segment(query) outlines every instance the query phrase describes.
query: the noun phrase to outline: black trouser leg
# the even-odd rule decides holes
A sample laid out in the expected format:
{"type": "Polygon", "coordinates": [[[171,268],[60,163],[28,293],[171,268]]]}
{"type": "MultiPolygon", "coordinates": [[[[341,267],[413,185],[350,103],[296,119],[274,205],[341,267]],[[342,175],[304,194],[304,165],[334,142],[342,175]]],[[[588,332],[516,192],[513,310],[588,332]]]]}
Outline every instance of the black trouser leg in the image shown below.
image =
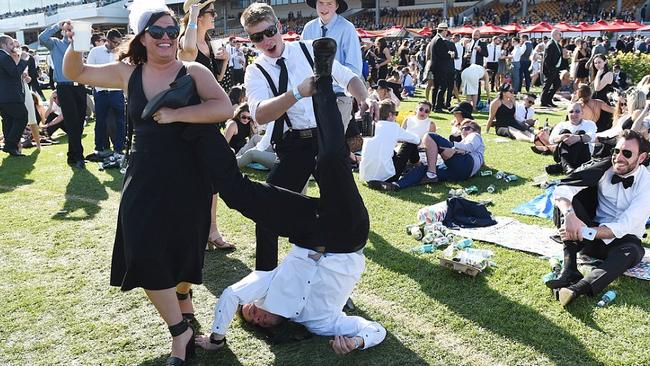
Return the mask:
{"type": "Polygon", "coordinates": [[[401,144],[401,145],[397,153],[393,157],[393,162],[395,169],[395,175],[387,181],[397,181],[401,176],[408,162],[410,162],[413,164],[419,162],[420,158],[418,151],[418,145],[405,142],[401,144]]]}
{"type": "Polygon", "coordinates": [[[57,85],[57,91],[60,104],[64,119],[66,130],[68,137],[68,162],[84,161],[83,150],[81,139],[85,119],[86,107],[86,96],[85,87],[81,86],[63,85],[57,85]]]}
{"type": "Polygon", "coordinates": [[[520,68],[520,72],[521,74],[520,79],[522,82],[522,86],[525,86],[526,92],[530,92],[531,82],[531,78],[530,71],[531,61],[526,59],[527,60],[521,60],[520,68]]]}
{"type": "Polygon", "coordinates": [[[314,108],[318,130],[318,153],[316,173],[320,190],[319,209],[319,227],[326,250],[334,250],[338,252],[349,252],[360,249],[368,239],[369,223],[368,214],[353,177],[348,157],[349,153],[345,142],[343,127],[340,114],[336,108],[336,97],[332,89],[332,78],[321,78],[316,82],[317,92],[313,99],[314,108]]]}
{"type": "MultiPolygon", "coordinates": [[[[601,240],[594,241],[591,245],[599,248],[593,248],[597,251],[606,251],[606,256],[603,262],[586,275],[584,279],[580,281],[589,284],[590,291],[584,292],[591,295],[598,294],[617,278],[622,275],[625,271],[639,263],[643,258],[645,251],[638,238],[632,235],[627,235],[620,239],[616,239],[607,245],[601,240]]],[[[590,254],[589,248],[585,248],[584,253],[590,254]]]]}
{"type": "Polygon", "coordinates": [[[446,106],[444,104],[445,102],[445,93],[448,87],[448,75],[442,74],[436,74],[434,78],[436,87],[435,100],[434,105],[435,109],[442,109],[446,106]]]}
{"type": "Polygon", "coordinates": [[[555,79],[559,79],[559,74],[557,70],[554,69],[544,72],[545,79],[544,81],[542,94],[541,99],[542,106],[543,105],[551,103],[556,90],[554,86],[555,84],[555,79]]]}
{"type": "Polygon", "coordinates": [[[0,115],[2,118],[2,128],[5,141],[5,150],[16,151],[23,132],[27,124],[28,113],[24,103],[2,103],[0,106],[0,115]]]}
{"type": "MultiPolygon", "coordinates": [[[[314,171],[315,166],[316,146],[317,142],[314,138],[305,140],[293,139],[286,139],[282,141],[283,147],[278,149],[279,162],[274,167],[269,174],[266,182],[272,185],[288,189],[295,192],[300,192],[306,183],[309,177],[314,171]],[[282,149],[287,149],[287,152],[280,152],[282,149]]],[[[278,233],[272,229],[259,224],[256,227],[256,269],[268,271],[273,269],[277,266],[278,252],[278,233]]],[[[334,108],[337,113],[339,108],[334,108]]],[[[283,207],[282,205],[277,208],[283,207]]]]}

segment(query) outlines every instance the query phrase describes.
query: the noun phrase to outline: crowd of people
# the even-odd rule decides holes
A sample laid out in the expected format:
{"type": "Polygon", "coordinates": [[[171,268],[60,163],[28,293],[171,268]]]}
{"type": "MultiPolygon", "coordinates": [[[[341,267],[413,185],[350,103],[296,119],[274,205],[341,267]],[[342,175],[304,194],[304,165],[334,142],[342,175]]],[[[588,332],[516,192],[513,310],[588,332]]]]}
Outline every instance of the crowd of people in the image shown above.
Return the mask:
{"type": "Polygon", "coordinates": [[[5,153],[18,157],[28,141],[39,148],[62,130],[68,135],[67,163],[75,169],[84,169],[86,160],[124,159],[126,167],[111,269],[111,284],[126,291],[142,287],[168,327],[173,340],[168,365],[182,365],[194,352],[194,344],[211,351],[223,347],[230,322],[236,314],[273,339],[286,339],[291,323],[315,334],[334,337],[330,346],[339,355],[381,344],[387,332],[381,324],[342,312],[365,268],[363,250],[368,237],[369,217],[351,171],[372,189],[394,191],[418,185],[471,179],[485,165],[485,133],[528,142],[533,152],[554,157],[545,171],[568,176],[555,192],[556,221],[564,247],[564,268],[558,279],[546,285],[557,290],[564,307],[581,295],[595,295],[643,257],[642,238],[650,209],[640,204],[650,192],[647,164],[650,121],[650,75],[635,86],[620,65],[608,63],[608,52],[650,52],[650,38],[623,36],[614,44],[602,37],[563,38],[558,29],[545,38],[530,39],[527,35],[485,37],[477,29],[470,35],[450,34],[447,24],[439,22],[431,39],[390,41],[380,37],[372,43],[361,43],[351,22],[339,15],[348,8],[345,0],[307,0],[319,17],[305,22],[299,43],[282,41],[282,27],[270,5],[253,2],[240,16],[252,48],[231,37],[227,43],[210,36],[217,13],[213,0],[185,0],[180,20],[164,4],[135,0],[130,9],[129,25],[135,36],[125,39],[115,28],[94,38],[93,48],[85,55],[72,48],[74,29],[69,19],[50,26],[38,38],[50,52],[55,91],[45,106],[33,57],[9,36],[0,36],[0,88],[10,92],[0,95],[5,153]],[[201,284],[204,249],[236,249],[222,235],[217,224],[217,198],[256,223],[255,271],[223,291],[217,302],[210,334],[197,335],[199,324],[194,314],[192,285],[201,284]],[[95,106],[95,152],[84,157],[81,141],[90,100],[95,106]],[[577,253],[584,249],[604,262],[584,278],[575,268],[577,253]],[[414,97],[417,86],[424,87],[426,96],[399,125],[397,119],[400,101],[414,97]],[[557,110],[559,104],[566,105],[566,120],[554,126],[540,125],[539,111],[557,110]],[[241,174],[240,169],[249,166],[269,170],[266,183],[256,183],[241,174]],[[451,135],[441,136],[432,113],[450,113],[451,135]],[[288,237],[294,247],[278,266],[278,236],[288,237]],[[303,196],[311,175],[320,187],[320,198],[303,196]],[[585,246],[585,227],[596,230],[593,245],[585,246]],[[473,116],[478,111],[489,112],[485,126],[473,116]],[[537,82],[543,88],[540,97],[531,92],[537,82]],[[586,168],[582,164],[599,157],[599,163],[586,168]],[[360,133],[371,124],[365,141],[360,133]],[[282,205],[282,213],[268,209],[282,205]]]}
{"type": "Polygon", "coordinates": [[[38,7],[29,9],[24,9],[19,11],[7,12],[0,15],[0,19],[5,19],[35,14],[43,13],[47,15],[52,15],[57,14],[58,10],[64,8],[78,5],[89,4],[96,4],[97,7],[105,6],[123,0],[79,0],[77,1],[68,1],[62,4],[56,3],[47,5],[42,7],[38,7]]]}

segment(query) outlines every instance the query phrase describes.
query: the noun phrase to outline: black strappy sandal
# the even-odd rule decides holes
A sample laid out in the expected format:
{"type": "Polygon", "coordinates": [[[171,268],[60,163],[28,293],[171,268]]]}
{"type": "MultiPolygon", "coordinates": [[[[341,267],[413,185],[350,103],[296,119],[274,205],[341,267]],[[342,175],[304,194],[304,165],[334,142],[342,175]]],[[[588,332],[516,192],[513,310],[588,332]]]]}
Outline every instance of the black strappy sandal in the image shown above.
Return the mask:
{"type": "Polygon", "coordinates": [[[187,360],[195,356],[195,342],[194,337],[195,333],[194,330],[185,319],[180,322],[174,325],[168,327],[169,330],[172,337],[176,337],[182,335],[188,328],[192,330],[192,335],[186,346],[185,353],[185,360],[174,356],[170,356],[166,361],[165,366],[184,366],[187,360]]]}
{"type": "MultiPolygon", "coordinates": [[[[201,329],[201,325],[200,324],[196,318],[194,313],[182,313],[183,319],[186,320],[196,333],[200,334],[201,329]]],[[[194,298],[193,297],[193,291],[194,290],[190,289],[189,293],[184,294],[177,292],[176,293],[177,298],[180,302],[181,301],[194,298]]]]}

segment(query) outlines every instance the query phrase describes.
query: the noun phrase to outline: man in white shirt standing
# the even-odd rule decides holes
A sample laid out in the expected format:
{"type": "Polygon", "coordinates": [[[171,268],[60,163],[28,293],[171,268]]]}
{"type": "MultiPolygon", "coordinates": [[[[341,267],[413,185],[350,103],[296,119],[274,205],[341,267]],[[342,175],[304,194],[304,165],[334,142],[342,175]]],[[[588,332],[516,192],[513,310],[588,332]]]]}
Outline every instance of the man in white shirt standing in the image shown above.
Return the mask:
{"type": "MultiPolygon", "coordinates": [[[[365,349],[378,344],[385,338],[386,331],[380,324],[355,316],[348,316],[341,311],[365,268],[363,249],[368,238],[369,226],[368,214],[357,188],[350,168],[342,121],[336,106],[336,97],[332,87],[332,78],[319,62],[329,59],[331,68],[335,50],[329,49],[327,54],[321,54],[323,41],[328,46],[336,43],[331,39],[323,38],[313,42],[314,53],[322,59],[315,64],[317,80],[309,75],[291,92],[266,100],[248,99],[256,108],[251,114],[257,113],[259,121],[267,121],[269,115],[287,113],[291,118],[295,116],[291,110],[296,104],[296,100],[307,99],[314,110],[310,115],[317,125],[316,143],[318,148],[316,175],[322,197],[318,198],[315,232],[318,242],[317,246],[306,246],[301,239],[289,239],[295,244],[280,266],[269,271],[256,270],[240,281],[224,290],[215,308],[215,316],[211,335],[197,337],[197,343],[205,349],[216,350],[224,346],[228,327],[240,304],[243,319],[252,325],[267,328],[279,326],[288,321],[299,323],[315,334],[335,337],[330,343],[336,354],[346,354],[357,349],[365,349]]],[[[279,36],[278,24],[270,6],[262,3],[254,3],[245,10],[242,16],[242,22],[251,39],[265,54],[256,61],[261,63],[267,58],[287,57],[287,62],[299,60],[294,66],[301,66],[303,55],[298,43],[295,47],[283,44],[279,36]]],[[[359,78],[347,77],[346,89],[359,98],[365,97],[365,88],[359,78]]],[[[335,62],[335,77],[346,81],[346,68],[335,62]]],[[[366,104],[361,100],[363,109],[366,104]]]]}
{"type": "Polygon", "coordinates": [[[244,83],[244,75],[245,57],[241,48],[241,43],[234,37],[231,41],[229,52],[230,52],[230,57],[229,61],[231,69],[231,75],[232,85],[236,85],[244,83]]]}
{"type": "MultiPolygon", "coordinates": [[[[314,40],[323,37],[333,38],[337,44],[336,60],[344,66],[348,68],[358,76],[362,76],[362,62],[361,47],[355,26],[351,22],[339,15],[348,9],[347,3],[343,0],[306,0],[307,5],[315,9],[317,13],[318,17],[307,22],[304,27],[302,32],[301,39],[306,40],[314,40]]],[[[346,130],[352,116],[353,102],[353,98],[345,94],[345,90],[341,87],[335,86],[334,90],[337,96],[338,105],[346,130]]]]}
{"type": "MultiPolygon", "coordinates": [[[[281,37],[280,24],[271,7],[263,3],[253,3],[242,13],[241,22],[255,47],[262,52],[255,62],[246,68],[245,83],[251,117],[261,125],[274,121],[271,140],[279,160],[267,177],[267,182],[299,193],[313,172],[317,181],[323,178],[316,174],[319,130],[315,120],[342,121],[338,108],[331,108],[330,104],[315,104],[312,96],[315,82],[333,80],[356,98],[362,113],[368,109],[366,102],[367,90],[362,80],[349,69],[335,60],[336,44],[330,37],[312,41],[284,43],[281,37]]],[[[277,246],[277,234],[261,225],[256,226],[256,270],[270,271],[277,266],[278,251],[277,246]]]]}
{"type": "Polygon", "coordinates": [[[459,101],[460,99],[459,93],[461,85],[461,78],[462,66],[464,55],[465,49],[461,40],[460,34],[454,34],[452,37],[452,42],[456,49],[456,57],[454,60],[454,85],[453,94],[459,101]]]}
{"type": "Polygon", "coordinates": [[[501,39],[497,36],[493,36],[491,43],[487,47],[487,52],[486,69],[489,70],[490,76],[491,91],[494,91],[496,87],[495,84],[495,78],[498,71],[498,66],[499,58],[502,52],[501,45],[501,39]]]}
{"type": "Polygon", "coordinates": [[[513,49],[511,54],[512,60],[511,59],[513,69],[512,71],[513,89],[516,96],[521,90],[521,57],[526,50],[526,45],[522,44],[519,37],[515,36],[512,40],[513,49]]]}
{"type": "Polygon", "coordinates": [[[375,124],[375,136],[365,142],[362,149],[362,159],[359,168],[359,175],[360,179],[368,183],[369,187],[375,189],[383,190],[386,185],[399,179],[403,170],[406,165],[406,160],[400,163],[395,151],[396,143],[403,142],[418,145],[422,139],[415,134],[400,127],[395,121],[398,112],[395,109],[395,104],[389,100],[380,101],[379,114],[379,120],[375,124]]]}
{"type": "MultiPolygon", "coordinates": [[[[122,153],[124,146],[126,126],[125,121],[125,102],[123,90],[118,89],[111,89],[96,87],[94,89],[95,115],[96,119],[95,124],[95,152],[85,158],[88,160],[95,161],[102,161],[111,154],[108,144],[108,129],[107,120],[110,112],[113,112],[115,120],[115,129],[110,137],[113,143],[114,152],[118,154],[122,153]]],[[[122,41],[122,35],[117,29],[112,29],[107,32],[106,36],[107,42],[91,49],[88,55],[86,63],[90,65],[99,65],[117,62],[117,54],[116,50],[122,41]]]]}
{"type": "Polygon", "coordinates": [[[563,269],[559,278],[546,283],[548,287],[559,290],[559,300],[564,307],[581,295],[596,295],[627,270],[640,262],[646,252],[641,245],[641,239],[646,232],[645,225],[650,213],[650,173],[641,164],[647,158],[650,147],[648,141],[638,133],[632,130],[624,130],[619,137],[611,159],[602,161],[575,173],[563,181],[556,189],[554,193],[555,210],[554,219],[564,245],[564,256],[563,269]],[[604,261],[584,277],[578,272],[576,258],[579,251],[584,254],[604,261]],[[588,231],[595,232],[595,236],[587,238],[588,231]]]}

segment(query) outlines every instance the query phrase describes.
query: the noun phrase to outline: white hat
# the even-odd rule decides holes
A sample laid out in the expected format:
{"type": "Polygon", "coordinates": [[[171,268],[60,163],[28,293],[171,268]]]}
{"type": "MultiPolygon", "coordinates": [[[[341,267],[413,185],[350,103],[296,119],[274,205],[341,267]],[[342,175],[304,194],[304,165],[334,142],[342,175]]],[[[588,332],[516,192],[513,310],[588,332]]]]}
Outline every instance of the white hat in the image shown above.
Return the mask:
{"type": "Polygon", "coordinates": [[[153,14],[169,11],[170,10],[165,3],[165,0],[134,0],[129,9],[130,12],[129,17],[129,26],[136,35],[142,32],[153,14]]]}

